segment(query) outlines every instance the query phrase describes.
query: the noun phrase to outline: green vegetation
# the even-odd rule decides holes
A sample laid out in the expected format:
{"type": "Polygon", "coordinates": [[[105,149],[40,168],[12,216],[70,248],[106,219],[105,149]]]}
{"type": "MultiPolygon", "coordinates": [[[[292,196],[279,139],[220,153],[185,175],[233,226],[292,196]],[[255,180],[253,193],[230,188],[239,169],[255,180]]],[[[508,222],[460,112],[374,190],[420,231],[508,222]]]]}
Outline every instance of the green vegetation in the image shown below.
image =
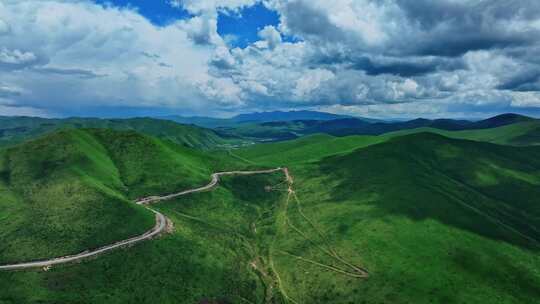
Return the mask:
{"type": "MultiPolygon", "coordinates": [[[[536,201],[540,194],[540,146],[521,147],[493,144],[480,141],[519,144],[515,139],[525,136],[529,145],[536,129],[527,122],[493,129],[451,132],[449,136],[466,137],[477,141],[454,139],[418,130],[408,135],[334,137],[326,135],[315,135],[288,142],[256,145],[226,153],[206,154],[131,132],[88,130],[61,132],[41,140],[53,143],[54,136],[66,138],[88,156],[72,159],[91,159],[74,163],[54,159],[67,144],[54,144],[49,156],[27,165],[45,172],[73,172],[72,180],[92,181],[86,187],[118,197],[119,205],[140,211],[126,199],[201,185],[207,182],[209,173],[216,170],[288,166],[294,179],[291,193],[282,173],[252,176],[226,177],[214,191],[195,194],[156,204],[155,208],[172,220],[176,229],[169,235],[80,264],[55,267],[47,272],[0,272],[0,303],[279,303],[540,303],[540,209],[536,201]],[[368,278],[362,278],[365,268],[370,273],[368,278]]],[[[27,207],[16,209],[18,196],[25,194],[11,183],[14,170],[23,167],[9,158],[39,149],[31,145],[40,140],[4,151],[0,168],[12,168],[0,170],[4,186],[0,205],[12,215],[0,217],[3,225],[27,207]]],[[[1,239],[14,244],[17,236],[6,234],[1,239]]],[[[110,226],[107,237],[119,230],[110,226]]],[[[94,217],[87,222],[103,221],[94,217]]],[[[57,202],[46,198],[51,206],[57,202]]],[[[47,246],[36,241],[38,247],[47,246]]]]}
{"type": "Polygon", "coordinates": [[[242,160],[261,165],[273,165],[305,163],[317,161],[331,155],[347,153],[357,149],[384,142],[396,137],[427,132],[442,135],[450,138],[471,140],[505,145],[526,146],[540,145],[540,120],[523,122],[495,128],[457,131],[449,131],[432,128],[419,128],[387,133],[379,136],[359,135],[336,137],[325,134],[315,134],[288,141],[255,145],[231,151],[233,155],[242,160]]]}
{"type": "Polygon", "coordinates": [[[151,242],[142,243],[132,248],[118,251],[84,263],[54,268],[48,272],[0,272],[0,280],[3,284],[0,294],[0,303],[62,303],[66,302],[87,303],[199,303],[205,299],[229,301],[220,303],[242,303],[243,299],[258,303],[265,297],[265,288],[250,265],[254,259],[267,256],[266,241],[272,238],[271,213],[275,203],[280,203],[282,194],[278,192],[265,192],[265,185],[280,183],[283,178],[281,174],[245,177],[225,178],[223,185],[214,191],[190,195],[176,200],[155,205],[156,209],[163,213],[175,223],[175,231],[151,242]]]}
{"type": "Polygon", "coordinates": [[[79,252],[88,248],[95,248],[134,235],[142,233],[154,225],[154,218],[148,212],[129,203],[123,194],[127,191],[121,181],[120,174],[104,148],[94,137],[83,131],[57,133],[1,152],[0,178],[0,220],[1,230],[0,259],[1,263],[23,261],[56,256],[79,252]]]}
{"type": "MultiPolygon", "coordinates": [[[[270,164],[278,162],[280,155],[285,161],[292,161],[291,171],[295,177],[298,196],[303,203],[304,213],[316,223],[341,254],[366,267],[371,275],[369,279],[359,282],[324,272],[314,265],[303,265],[303,272],[291,271],[300,260],[288,257],[276,257],[275,262],[282,273],[281,278],[290,297],[305,303],[536,303],[540,297],[540,258],[538,254],[540,237],[540,211],[534,199],[540,194],[540,147],[517,148],[470,141],[454,140],[428,133],[419,133],[391,139],[394,135],[385,138],[385,142],[348,152],[351,147],[328,143],[354,137],[334,138],[327,136],[316,136],[283,143],[260,145],[234,152],[244,157],[270,164]],[[302,151],[310,154],[304,159],[290,157],[302,151]],[[332,149],[335,156],[327,157],[332,149]],[[281,155],[275,152],[283,148],[281,155]]],[[[319,252],[301,237],[289,236],[286,244],[298,249],[292,253],[318,261],[324,261],[319,252]]],[[[303,231],[312,239],[319,240],[317,233],[304,224],[303,231]]],[[[363,138],[356,141],[358,147],[370,141],[363,138]]],[[[296,221],[298,216],[290,215],[296,221]]]]}
{"type": "Polygon", "coordinates": [[[494,128],[476,130],[448,131],[431,128],[421,128],[408,130],[404,130],[385,134],[386,137],[393,137],[416,133],[423,132],[428,132],[443,135],[452,138],[474,140],[506,145],[526,146],[531,145],[540,145],[540,121],[534,120],[535,121],[522,122],[494,128]]]}
{"type": "Polygon", "coordinates": [[[147,118],[116,119],[79,118],[57,119],[48,119],[33,117],[0,117],[0,146],[12,145],[30,139],[61,129],[100,128],[105,128],[124,131],[131,130],[155,137],[188,147],[200,149],[214,149],[220,147],[227,147],[245,143],[246,142],[237,138],[229,137],[225,138],[220,136],[214,131],[190,125],[179,124],[171,121],[147,118]]]}
{"type": "MultiPolygon", "coordinates": [[[[430,119],[417,119],[406,121],[385,122],[354,118],[341,118],[329,120],[300,120],[270,121],[266,122],[256,121],[251,121],[235,125],[228,125],[216,129],[223,133],[237,135],[261,141],[279,141],[292,139],[307,135],[320,133],[336,136],[363,135],[369,135],[373,136],[386,134],[392,132],[402,132],[406,133],[411,132],[415,133],[414,129],[421,128],[444,132],[443,130],[451,131],[468,130],[485,130],[500,127],[529,122],[534,123],[538,126],[539,121],[529,117],[515,114],[503,114],[485,120],[475,121],[444,119],[428,120],[430,119]]],[[[532,139],[525,138],[525,145],[532,139]]],[[[532,140],[538,142],[538,135],[532,140]]],[[[513,132],[520,132],[514,128],[513,132]]]]}
{"type": "Polygon", "coordinates": [[[89,248],[94,248],[145,232],[154,225],[154,215],[130,202],[137,197],[173,192],[208,182],[210,173],[215,169],[228,164],[225,160],[218,160],[196,151],[135,133],[95,129],[82,129],[57,132],[36,140],[0,151],[0,220],[1,230],[0,259],[2,263],[30,260],[76,253],[89,248]]]}
{"type": "Polygon", "coordinates": [[[232,150],[231,153],[242,160],[248,160],[253,163],[260,164],[278,166],[285,164],[293,164],[305,162],[312,162],[334,154],[351,152],[352,150],[364,147],[387,140],[383,137],[358,135],[343,137],[336,137],[324,134],[316,134],[289,141],[256,145],[237,150],[232,150]]]}

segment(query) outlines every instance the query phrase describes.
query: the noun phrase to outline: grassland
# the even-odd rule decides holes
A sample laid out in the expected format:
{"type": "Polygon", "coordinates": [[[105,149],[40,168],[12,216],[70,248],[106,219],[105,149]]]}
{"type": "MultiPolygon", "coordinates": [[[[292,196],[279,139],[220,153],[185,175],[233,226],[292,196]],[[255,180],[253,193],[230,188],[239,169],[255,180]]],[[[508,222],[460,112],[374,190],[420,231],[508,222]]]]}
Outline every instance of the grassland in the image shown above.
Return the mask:
{"type": "Polygon", "coordinates": [[[34,117],[4,117],[0,116],[0,147],[13,145],[31,139],[62,129],[75,129],[94,128],[109,129],[121,131],[134,131],[178,144],[187,147],[205,150],[237,145],[244,143],[246,141],[231,137],[222,137],[212,130],[190,125],[181,124],[166,120],[146,118],[116,119],[80,118],[54,119],[49,119],[34,117]]]}
{"type": "Polygon", "coordinates": [[[289,141],[255,145],[245,148],[237,150],[231,150],[231,153],[239,159],[247,162],[246,160],[254,164],[259,164],[277,166],[284,164],[291,164],[316,161],[328,156],[340,153],[346,153],[354,150],[385,141],[387,138],[375,136],[363,136],[359,135],[343,137],[336,137],[324,134],[316,134],[289,141]]]}
{"type": "MultiPolygon", "coordinates": [[[[281,279],[289,291],[287,295],[304,303],[540,303],[540,257],[538,253],[539,230],[538,185],[540,175],[539,148],[516,148],[468,141],[452,140],[431,134],[416,134],[395,139],[342,155],[337,155],[318,162],[292,165],[298,196],[302,202],[305,214],[315,222],[331,241],[331,245],[352,262],[366,267],[370,272],[370,279],[359,281],[322,271],[315,265],[304,263],[303,272],[289,271],[299,261],[286,257],[275,258],[275,263],[283,272],[281,279]]],[[[313,260],[324,261],[316,248],[298,236],[289,238],[285,245],[296,249],[296,254],[313,260]]],[[[311,239],[320,240],[317,233],[304,224],[299,226],[311,239]]],[[[300,215],[291,215],[294,222],[302,219],[300,215]]]]}
{"type": "MultiPolygon", "coordinates": [[[[137,197],[172,192],[207,182],[212,169],[219,168],[217,160],[200,152],[138,134],[132,131],[124,132],[95,129],[61,131],[0,152],[0,220],[1,230],[0,259],[1,263],[23,261],[59,256],[97,247],[144,232],[153,226],[155,217],[147,211],[130,202],[137,197]]],[[[223,160],[219,162],[224,166],[227,162],[223,160]]]]}
{"type": "Polygon", "coordinates": [[[251,270],[250,262],[254,259],[265,256],[267,249],[263,246],[267,237],[271,237],[272,227],[265,233],[265,221],[270,222],[271,212],[275,203],[280,201],[282,194],[278,192],[266,192],[264,186],[271,184],[277,184],[284,178],[281,174],[269,176],[225,178],[223,186],[212,192],[195,194],[173,201],[165,202],[154,207],[176,223],[174,232],[157,240],[140,244],[133,248],[115,252],[92,261],[53,269],[49,272],[0,273],[0,279],[4,287],[0,291],[0,303],[101,303],[198,303],[204,300],[226,300],[236,304],[245,299],[259,303],[265,296],[265,289],[256,273],[251,270]],[[252,223],[257,223],[261,236],[257,236],[253,230],[252,223]]]}
{"type": "Polygon", "coordinates": [[[404,130],[385,134],[384,137],[393,137],[422,132],[428,132],[443,135],[447,137],[459,139],[464,139],[487,142],[505,145],[525,146],[534,145],[540,145],[540,121],[536,120],[531,121],[522,122],[494,128],[475,130],[452,131],[448,131],[432,128],[421,128],[408,130],[404,130]]]}
{"type": "Polygon", "coordinates": [[[134,197],[152,191],[163,191],[182,186],[173,176],[184,176],[183,183],[200,185],[207,172],[219,167],[265,167],[287,165],[294,178],[293,192],[289,192],[281,174],[226,178],[215,191],[195,194],[155,205],[176,225],[174,232],[159,239],[79,264],[55,268],[48,272],[0,273],[0,303],[366,303],[540,303],[540,220],[540,211],[536,199],[540,194],[540,147],[513,147],[474,141],[452,139],[431,133],[421,133],[387,137],[349,137],[313,136],[294,141],[257,146],[231,152],[237,163],[224,156],[211,156],[134,134],[95,130],[82,132],[103,145],[103,152],[118,171],[119,186],[123,197],[134,197]],[[155,184],[162,171],[173,165],[179,169],[155,184]],[[368,279],[354,276],[364,267],[369,273],[368,279]],[[162,169],[147,173],[153,167],[162,169]]]}
{"type": "Polygon", "coordinates": [[[355,150],[390,140],[402,136],[421,133],[430,133],[442,135],[449,138],[460,139],[514,146],[533,146],[540,145],[540,123],[536,120],[513,124],[496,128],[458,131],[449,131],[432,128],[419,128],[387,133],[379,136],[359,135],[336,137],[325,134],[315,134],[288,141],[255,145],[231,151],[236,158],[244,161],[249,160],[252,164],[267,165],[293,164],[315,162],[332,155],[349,153],[355,150]]]}

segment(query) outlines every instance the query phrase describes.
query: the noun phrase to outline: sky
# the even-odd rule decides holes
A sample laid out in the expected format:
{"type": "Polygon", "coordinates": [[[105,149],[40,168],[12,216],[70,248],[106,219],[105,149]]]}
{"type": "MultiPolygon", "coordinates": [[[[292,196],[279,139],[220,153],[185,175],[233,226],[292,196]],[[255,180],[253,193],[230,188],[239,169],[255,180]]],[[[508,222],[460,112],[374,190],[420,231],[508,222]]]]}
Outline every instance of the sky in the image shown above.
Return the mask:
{"type": "Polygon", "coordinates": [[[238,113],[260,111],[309,109],[374,118],[481,118],[508,112],[540,116],[540,0],[174,0],[1,0],[0,5],[0,115],[24,115],[50,117],[83,116],[117,117],[171,115],[231,116],[238,113]]]}

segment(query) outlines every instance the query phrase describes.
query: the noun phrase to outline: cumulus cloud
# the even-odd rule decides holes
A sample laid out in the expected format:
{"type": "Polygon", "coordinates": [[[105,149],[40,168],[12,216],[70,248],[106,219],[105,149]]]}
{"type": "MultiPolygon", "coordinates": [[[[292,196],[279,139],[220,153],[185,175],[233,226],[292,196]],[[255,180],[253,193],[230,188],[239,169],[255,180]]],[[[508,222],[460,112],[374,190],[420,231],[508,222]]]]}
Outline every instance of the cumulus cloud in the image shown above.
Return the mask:
{"type": "MultiPolygon", "coordinates": [[[[66,112],[84,115],[86,107],[169,107],[173,109],[190,109],[216,104],[212,98],[221,99],[219,90],[208,96],[199,84],[211,78],[208,72],[208,63],[214,49],[200,46],[192,39],[192,33],[184,28],[185,24],[178,22],[162,27],[155,26],[134,10],[100,6],[86,1],[73,2],[50,0],[39,1],[9,1],[1,3],[0,18],[10,25],[10,32],[0,36],[0,69],[17,69],[18,73],[0,73],[0,81],[8,85],[15,85],[24,89],[22,94],[10,97],[20,106],[37,108],[60,114],[66,112]]],[[[229,99],[230,93],[225,89],[224,93],[229,99]]]]}
{"type": "Polygon", "coordinates": [[[198,16],[194,17],[186,21],[181,23],[181,28],[187,33],[189,38],[193,40],[196,44],[203,45],[220,45],[224,43],[222,39],[217,32],[217,17],[213,14],[204,14],[206,15],[198,16]]]}
{"type": "Polygon", "coordinates": [[[241,8],[251,6],[260,1],[257,0],[207,0],[203,1],[197,0],[171,0],[169,3],[174,7],[183,8],[194,14],[198,14],[212,12],[221,11],[219,10],[237,11],[241,8]]]}
{"type": "Polygon", "coordinates": [[[301,98],[312,93],[315,90],[324,82],[329,80],[335,77],[333,73],[327,70],[320,69],[316,69],[308,72],[296,81],[296,86],[294,92],[296,96],[301,98]]]}
{"type": "Polygon", "coordinates": [[[31,52],[27,52],[16,49],[11,50],[4,47],[0,49],[0,66],[5,66],[14,68],[18,68],[28,66],[34,64],[38,61],[38,57],[31,52]]]}
{"type": "Polygon", "coordinates": [[[19,88],[11,86],[5,85],[0,84],[0,98],[4,99],[4,102],[6,102],[6,98],[19,96],[22,94],[22,90],[19,88]]]}
{"type": "Polygon", "coordinates": [[[260,30],[258,34],[260,38],[264,40],[267,44],[269,48],[273,49],[282,42],[281,34],[276,29],[274,26],[266,26],[261,30],[260,30]]]}
{"type": "Polygon", "coordinates": [[[454,116],[539,107],[540,75],[540,3],[527,0],[500,1],[484,0],[465,1],[459,0],[387,0],[383,1],[363,0],[169,0],[172,9],[181,8],[191,14],[184,19],[162,26],[152,24],[134,9],[98,5],[88,0],[73,1],[55,0],[7,0],[0,3],[0,71],[11,71],[0,75],[0,97],[5,105],[59,114],[98,107],[149,107],[201,113],[275,108],[314,107],[374,116],[409,115],[454,116]],[[241,48],[231,46],[233,40],[243,38],[235,35],[219,36],[218,21],[220,14],[233,14],[241,18],[243,9],[259,3],[279,14],[279,24],[263,26],[258,31],[259,40],[241,48]]]}

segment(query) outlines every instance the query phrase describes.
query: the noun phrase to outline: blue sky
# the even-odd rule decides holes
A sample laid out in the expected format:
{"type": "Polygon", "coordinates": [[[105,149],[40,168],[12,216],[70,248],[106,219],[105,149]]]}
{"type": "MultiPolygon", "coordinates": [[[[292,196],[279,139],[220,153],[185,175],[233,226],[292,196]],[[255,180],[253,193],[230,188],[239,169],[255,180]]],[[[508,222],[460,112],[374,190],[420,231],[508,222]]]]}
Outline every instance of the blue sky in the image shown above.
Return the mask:
{"type": "Polygon", "coordinates": [[[107,6],[111,5],[121,7],[135,8],[145,17],[153,23],[160,26],[166,25],[179,19],[184,19],[190,16],[189,12],[181,8],[173,8],[166,0],[140,0],[136,1],[130,0],[96,0],[95,2],[102,5],[107,6]]]}
{"type": "Polygon", "coordinates": [[[248,45],[260,39],[258,35],[259,30],[268,25],[278,26],[279,22],[279,16],[275,11],[271,11],[261,4],[257,4],[253,6],[242,10],[238,13],[220,13],[218,19],[218,33],[224,37],[231,35],[236,38],[232,45],[244,48],[248,45]]]}
{"type": "Polygon", "coordinates": [[[398,0],[379,1],[277,0],[134,0],[5,0],[0,3],[0,115],[77,116],[125,116],[165,114],[227,116],[254,111],[311,109],[376,118],[412,118],[419,117],[480,118],[507,112],[540,116],[540,2],[523,0],[512,1],[398,0]]]}
{"type": "MultiPolygon", "coordinates": [[[[252,6],[244,8],[238,11],[222,11],[218,13],[217,25],[218,25],[217,31],[221,36],[230,39],[231,46],[244,48],[250,44],[260,39],[258,36],[258,32],[267,25],[277,26],[279,23],[279,15],[275,11],[267,9],[262,3],[258,3],[252,6]]],[[[142,15],[154,24],[158,26],[164,26],[181,19],[186,19],[192,16],[189,12],[180,7],[172,7],[166,0],[157,0],[153,1],[143,0],[136,1],[130,0],[96,0],[96,3],[107,6],[109,5],[121,7],[134,8],[142,15]]],[[[291,37],[287,39],[293,40],[291,37]]]]}

